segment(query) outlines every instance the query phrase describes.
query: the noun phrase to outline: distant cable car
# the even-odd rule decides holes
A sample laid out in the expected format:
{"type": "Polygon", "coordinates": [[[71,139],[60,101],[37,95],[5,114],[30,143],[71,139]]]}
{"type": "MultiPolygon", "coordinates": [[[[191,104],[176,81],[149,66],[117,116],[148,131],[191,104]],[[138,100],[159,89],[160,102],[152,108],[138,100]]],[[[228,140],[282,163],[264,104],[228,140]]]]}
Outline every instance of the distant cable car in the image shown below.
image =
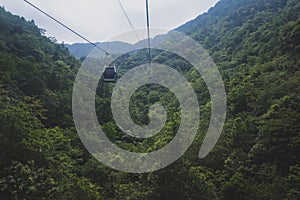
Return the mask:
{"type": "Polygon", "coordinates": [[[115,82],[117,78],[117,70],[115,66],[116,65],[108,65],[110,66],[105,66],[103,73],[103,81],[106,82],[115,82]]]}

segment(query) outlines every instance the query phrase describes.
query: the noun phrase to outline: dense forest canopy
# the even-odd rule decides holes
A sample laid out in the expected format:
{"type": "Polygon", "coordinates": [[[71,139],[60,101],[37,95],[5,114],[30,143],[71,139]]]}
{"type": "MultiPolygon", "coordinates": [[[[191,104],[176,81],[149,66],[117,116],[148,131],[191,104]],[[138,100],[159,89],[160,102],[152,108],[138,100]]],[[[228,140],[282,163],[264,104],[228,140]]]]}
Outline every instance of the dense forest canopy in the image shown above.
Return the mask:
{"type": "MultiPolygon", "coordinates": [[[[250,199],[295,200],[300,199],[300,64],[300,2],[296,0],[221,0],[214,8],[177,29],[193,38],[207,49],[217,65],[224,80],[228,101],[227,119],[220,140],[211,153],[203,159],[199,159],[197,155],[209,123],[210,109],[210,100],[206,86],[202,78],[185,62],[173,55],[154,51],[153,61],[172,66],[183,74],[197,93],[201,111],[200,127],[196,139],[185,155],[168,167],[152,173],[138,174],[123,173],[109,168],[99,162],[90,155],[80,141],[74,126],[71,104],[72,90],[76,74],[81,63],[73,57],[65,46],[44,35],[45,31],[37,27],[33,21],[26,21],[23,17],[15,16],[0,7],[0,153],[0,199],[158,199],[250,199]]],[[[176,132],[180,118],[178,104],[174,94],[164,87],[156,85],[148,85],[137,90],[130,101],[130,109],[133,120],[138,124],[149,124],[147,112],[150,106],[157,102],[162,102],[168,113],[166,125],[157,136],[144,140],[128,137],[115,125],[110,108],[110,96],[113,85],[99,82],[96,108],[101,125],[109,139],[124,149],[136,152],[149,152],[159,149],[171,140],[176,132]]],[[[139,64],[142,52],[129,55],[125,55],[115,62],[125,63],[128,69],[139,64]]]]}

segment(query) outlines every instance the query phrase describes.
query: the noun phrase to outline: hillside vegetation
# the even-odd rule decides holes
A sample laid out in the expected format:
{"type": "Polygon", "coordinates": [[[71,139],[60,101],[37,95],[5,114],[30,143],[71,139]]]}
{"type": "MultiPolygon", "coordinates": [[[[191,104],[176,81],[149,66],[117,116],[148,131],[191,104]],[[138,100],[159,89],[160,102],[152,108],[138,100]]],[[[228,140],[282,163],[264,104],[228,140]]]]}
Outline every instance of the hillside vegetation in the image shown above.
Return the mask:
{"type": "MultiPolygon", "coordinates": [[[[116,171],[104,166],[90,155],[80,141],[74,126],[71,107],[72,89],[75,77],[80,64],[68,51],[64,45],[55,43],[55,39],[46,37],[43,30],[38,28],[33,22],[11,14],[0,8],[0,140],[0,199],[116,199],[159,199],[164,200],[185,199],[208,200],[215,199],[234,200],[250,199],[295,200],[300,199],[300,64],[300,2],[296,0],[221,0],[214,8],[177,29],[193,38],[207,49],[217,65],[223,77],[226,89],[228,103],[227,118],[221,138],[211,153],[205,159],[199,159],[197,155],[209,123],[210,109],[210,100],[204,81],[186,62],[175,56],[158,51],[153,51],[153,61],[169,65],[181,72],[190,82],[197,94],[201,110],[201,123],[196,139],[186,154],[170,166],[156,172],[141,174],[129,174],[116,171]]],[[[96,99],[96,108],[101,126],[110,139],[124,149],[136,152],[149,152],[159,149],[172,139],[178,128],[180,120],[178,102],[172,92],[162,86],[150,85],[140,88],[134,94],[130,103],[130,109],[133,120],[140,125],[149,123],[147,112],[150,106],[159,100],[168,112],[167,122],[161,133],[154,137],[143,140],[128,137],[115,125],[110,108],[110,95],[114,84],[100,82],[96,99]]],[[[122,56],[115,62],[126,65],[122,70],[126,70],[145,62],[144,51],[122,56]]]]}

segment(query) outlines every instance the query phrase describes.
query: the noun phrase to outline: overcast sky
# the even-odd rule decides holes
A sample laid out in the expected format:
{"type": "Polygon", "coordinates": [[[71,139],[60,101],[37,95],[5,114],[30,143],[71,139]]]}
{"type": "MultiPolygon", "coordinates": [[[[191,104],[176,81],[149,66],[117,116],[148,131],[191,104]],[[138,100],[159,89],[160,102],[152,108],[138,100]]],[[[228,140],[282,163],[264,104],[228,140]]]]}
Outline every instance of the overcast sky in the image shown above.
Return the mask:
{"type": "MultiPolygon", "coordinates": [[[[73,29],[93,42],[100,42],[105,41],[123,32],[130,31],[131,28],[119,5],[117,0],[28,0],[32,3],[73,29]]],[[[196,17],[200,14],[208,11],[208,9],[215,5],[220,0],[149,0],[150,18],[150,23],[151,27],[157,27],[170,30],[175,28],[196,17]]],[[[0,5],[5,7],[6,10],[18,15],[22,16],[29,20],[33,19],[38,26],[46,30],[47,36],[55,37],[60,42],[70,43],[79,42],[86,42],[80,38],[51,20],[31,7],[22,0],[0,0],[0,5]]],[[[145,11],[145,0],[120,0],[128,14],[131,21],[135,28],[143,28],[146,26],[145,11]]]]}

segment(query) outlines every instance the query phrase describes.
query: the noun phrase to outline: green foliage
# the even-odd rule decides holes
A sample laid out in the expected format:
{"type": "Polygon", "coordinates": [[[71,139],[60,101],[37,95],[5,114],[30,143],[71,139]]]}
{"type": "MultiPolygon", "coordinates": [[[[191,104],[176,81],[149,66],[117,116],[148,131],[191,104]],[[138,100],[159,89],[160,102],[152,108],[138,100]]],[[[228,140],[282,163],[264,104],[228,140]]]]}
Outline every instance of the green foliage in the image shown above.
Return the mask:
{"type": "Polygon", "coordinates": [[[287,189],[289,190],[287,196],[286,195],[286,200],[295,200],[300,198],[300,169],[298,165],[295,165],[290,167],[290,171],[288,176],[287,179],[289,188],[287,189]]]}
{"type": "MultiPolygon", "coordinates": [[[[72,86],[80,62],[70,55],[64,45],[56,44],[54,39],[44,36],[44,30],[39,29],[34,23],[13,15],[0,8],[0,156],[0,199],[162,199],[275,199],[295,200],[300,198],[300,160],[299,156],[300,148],[300,97],[299,51],[300,3],[296,0],[222,0],[207,13],[177,29],[194,38],[208,50],[218,66],[223,77],[227,92],[228,104],[227,118],[222,135],[217,145],[205,159],[199,160],[197,155],[209,123],[211,106],[208,91],[202,78],[188,63],[177,56],[161,51],[153,51],[153,61],[171,66],[185,76],[197,94],[201,110],[201,119],[199,132],[194,143],[184,156],[168,167],[156,172],[144,174],[128,174],[115,171],[103,165],[91,157],[80,142],[73,124],[71,109],[72,86]]],[[[140,125],[147,125],[149,121],[149,108],[156,103],[162,104],[167,112],[167,123],[159,134],[147,139],[137,139],[124,134],[113,121],[110,105],[110,97],[114,84],[99,82],[95,104],[100,124],[110,140],[122,148],[134,152],[150,152],[159,149],[171,141],[178,129],[180,122],[180,109],[178,101],[173,93],[166,88],[155,85],[147,85],[136,90],[130,101],[130,113],[133,120],[140,125]]],[[[145,62],[145,49],[122,56],[114,62],[124,64],[120,74],[145,62]]]]}

